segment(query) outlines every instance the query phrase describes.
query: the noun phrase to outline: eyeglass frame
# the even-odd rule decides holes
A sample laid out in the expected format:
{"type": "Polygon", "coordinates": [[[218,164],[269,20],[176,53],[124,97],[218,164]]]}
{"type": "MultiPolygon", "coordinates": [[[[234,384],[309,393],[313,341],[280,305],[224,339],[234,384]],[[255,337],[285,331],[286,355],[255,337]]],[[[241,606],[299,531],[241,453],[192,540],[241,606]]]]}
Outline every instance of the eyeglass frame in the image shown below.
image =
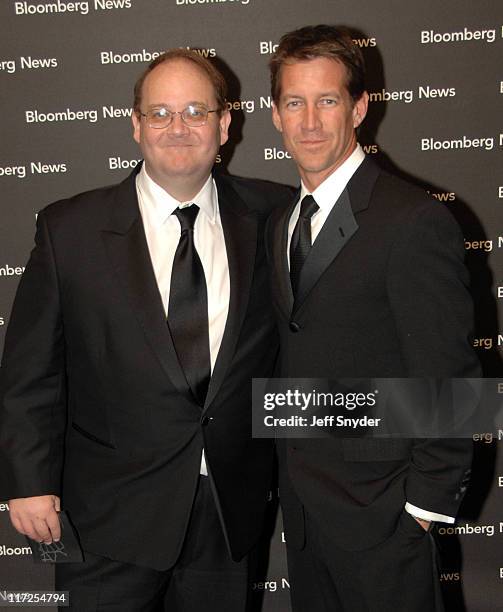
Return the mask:
{"type": "MultiPolygon", "coordinates": [[[[150,110],[154,110],[157,108],[164,108],[169,113],[169,121],[166,125],[160,126],[155,126],[148,123],[146,124],[152,129],[164,129],[168,127],[172,124],[175,115],[180,115],[182,122],[188,127],[203,127],[207,122],[209,113],[219,112],[222,110],[220,108],[209,110],[203,105],[200,106],[206,110],[206,116],[203,122],[199,125],[190,125],[184,120],[183,113],[191,107],[197,106],[194,104],[190,104],[181,111],[172,111],[167,108],[163,106],[157,107],[150,110]]],[[[148,110],[146,114],[138,110],[139,115],[144,117],[147,119],[149,111],[148,110]]]]}

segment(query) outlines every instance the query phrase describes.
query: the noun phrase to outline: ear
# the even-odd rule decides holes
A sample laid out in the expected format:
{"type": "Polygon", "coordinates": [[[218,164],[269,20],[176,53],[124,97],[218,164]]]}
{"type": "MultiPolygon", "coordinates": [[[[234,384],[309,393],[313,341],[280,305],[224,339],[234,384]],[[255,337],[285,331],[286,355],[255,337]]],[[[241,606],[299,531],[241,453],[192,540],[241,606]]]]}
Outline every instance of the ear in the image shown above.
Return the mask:
{"type": "Polygon", "coordinates": [[[279,111],[275,103],[273,101],[272,106],[272,120],[275,127],[279,132],[283,131],[282,127],[282,123],[279,111]]]}
{"type": "Polygon", "coordinates": [[[226,143],[228,139],[228,134],[229,128],[231,121],[231,115],[229,110],[224,110],[219,119],[220,142],[220,146],[226,143]]]}
{"type": "Polygon", "coordinates": [[[368,103],[369,97],[367,92],[365,91],[360,98],[354,105],[353,110],[353,127],[358,128],[365,118],[368,108],[368,103]]]}
{"type": "Polygon", "coordinates": [[[139,144],[140,143],[141,125],[141,116],[134,111],[133,111],[132,115],[131,115],[133,127],[133,137],[135,141],[139,144]]]}

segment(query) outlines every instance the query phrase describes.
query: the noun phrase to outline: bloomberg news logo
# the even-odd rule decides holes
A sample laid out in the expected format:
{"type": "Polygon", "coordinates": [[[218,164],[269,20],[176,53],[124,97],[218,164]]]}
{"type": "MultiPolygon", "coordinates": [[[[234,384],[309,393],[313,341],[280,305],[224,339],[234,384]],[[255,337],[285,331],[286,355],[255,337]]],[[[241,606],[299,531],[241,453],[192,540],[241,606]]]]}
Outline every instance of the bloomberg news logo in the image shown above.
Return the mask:
{"type": "Polygon", "coordinates": [[[18,67],[22,70],[36,70],[58,68],[58,59],[54,57],[50,58],[35,58],[31,56],[21,56],[19,59],[19,63],[14,59],[4,60],[0,61],[0,70],[9,74],[14,74],[18,67]]]}
{"type": "Polygon", "coordinates": [[[420,151],[435,151],[461,149],[482,149],[487,151],[491,151],[499,146],[503,148],[503,132],[496,137],[492,136],[489,137],[483,136],[472,137],[465,134],[452,139],[439,140],[432,137],[421,138],[420,147],[420,151]]]}
{"type": "MultiPolygon", "coordinates": [[[[437,32],[433,30],[422,30],[420,36],[421,44],[457,43],[476,41],[483,41],[489,43],[495,42],[497,35],[496,29],[487,29],[473,30],[465,26],[463,29],[451,32],[437,32]]],[[[503,25],[501,31],[501,36],[503,39],[503,25]]]]}
{"type": "Polygon", "coordinates": [[[26,268],[23,266],[11,266],[7,264],[1,267],[0,268],[0,277],[7,276],[21,276],[26,268]]]}
{"type": "Polygon", "coordinates": [[[88,15],[92,6],[95,11],[103,10],[128,9],[132,7],[133,0],[94,0],[90,3],[88,0],[76,1],[57,0],[50,2],[40,2],[14,1],[14,11],[16,16],[37,15],[42,15],[64,13],[77,13],[81,15],[88,15]]]}
{"type": "Polygon", "coordinates": [[[30,555],[32,554],[30,546],[15,547],[11,547],[4,545],[0,545],[0,556],[19,556],[30,555]]]}
{"type": "MultiPolygon", "coordinates": [[[[150,51],[146,49],[139,51],[120,53],[108,50],[100,52],[100,58],[101,64],[113,64],[132,63],[151,62],[163,53],[163,51],[150,51]]],[[[196,48],[192,51],[206,58],[211,58],[216,57],[217,53],[216,48],[196,48]]],[[[191,50],[191,46],[181,47],[186,49],[191,50]]]]}
{"type": "MultiPolygon", "coordinates": [[[[266,147],[263,149],[264,159],[266,161],[287,160],[291,160],[292,158],[291,154],[284,150],[274,146],[272,147],[266,147]]],[[[370,155],[372,154],[376,154],[379,152],[379,148],[377,144],[362,144],[362,148],[365,153],[370,155]]]]}
{"type": "MultiPolygon", "coordinates": [[[[276,51],[279,45],[270,40],[268,41],[259,41],[259,52],[261,55],[272,54],[276,51]]],[[[365,38],[354,38],[352,42],[360,48],[377,47],[377,41],[376,37],[367,37],[365,38]]]]}
{"type": "MultiPolygon", "coordinates": [[[[138,158],[129,159],[125,159],[119,156],[109,156],[108,159],[108,170],[130,170],[136,167],[142,160],[138,158]]],[[[216,154],[215,163],[217,164],[221,163],[222,159],[220,154],[216,154]]]]}
{"type": "MultiPolygon", "coordinates": [[[[14,165],[0,166],[0,178],[12,176],[21,179],[25,179],[29,172],[33,175],[44,175],[58,173],[66,173],[68,170],[68,164],[64,163],[44,163],[39,161],[35,162],[31,161],[28,166],[26,165],[14,165]]],[[[0,268],[0,276],[2,272],[2,268],[0,268]]]]}

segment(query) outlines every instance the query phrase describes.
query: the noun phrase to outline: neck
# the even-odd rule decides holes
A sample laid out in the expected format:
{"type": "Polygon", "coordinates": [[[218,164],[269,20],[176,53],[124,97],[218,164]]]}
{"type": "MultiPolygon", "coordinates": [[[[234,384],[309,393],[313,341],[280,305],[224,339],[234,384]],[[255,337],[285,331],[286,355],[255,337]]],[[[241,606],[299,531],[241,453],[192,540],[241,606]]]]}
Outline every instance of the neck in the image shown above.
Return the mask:
{"type": "Polygon", "coordinates": [[[151,170],[147,165],[146,169],[148,176],[173,198],[180,202],[186,202],[190,201],[200,192],[206,181],[209,174],[203,177],[185,176],[167,179],[156,175],[157,174],[151,172],[151,170]]]}
{"type": "Polygon", "coordinates": [[[356,148],[357,143],[356,138],[351,144],[343,155],[333,164],[331,166],[320,171],[310,171],[299,167],[299,174],[305,186],[311,193],[318,187],[346,161],[352,154],[356,148]]]}

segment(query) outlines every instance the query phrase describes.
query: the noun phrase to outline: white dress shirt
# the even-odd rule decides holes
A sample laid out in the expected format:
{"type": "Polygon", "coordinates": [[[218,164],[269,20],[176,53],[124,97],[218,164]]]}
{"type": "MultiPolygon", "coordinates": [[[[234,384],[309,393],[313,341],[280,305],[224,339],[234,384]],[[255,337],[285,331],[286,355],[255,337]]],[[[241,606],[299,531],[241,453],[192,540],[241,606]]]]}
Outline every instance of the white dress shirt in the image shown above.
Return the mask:
{"type": "MultiPolygon", "coordinates": [[[[311,217],[311,230],[313,245],[331,211],[351,178],[366,157],[359,143],[352,154],[328,177],[311,193],[301,181],[300,197],[289,219],[287,252],[288,262],[290,266],[290,244],[293,232],[300,213],[300,205],[303,198],[307,195],[312,195],[320,209],[311,217]]],[[[448,523],[455,523],[454,517],[424,510],[407,502],[404,509],[415,517],[428,521],[438,521],[448,523]]]]}
{"type": "MultiPolygon", "coordinates": [[[[187,202],[180,202],[170,195],[149,177],[144,164],[136,178],[136,186],[139,205],[149,251],[158,287],[166,315],[168,310],[171,276],[174,257],[181,233],[181,227],[177,217],[172,214],[177,207],[183,208],[194,203],[200,208],[194,226],[194,243],[203,267],[207,287],[209,336],[211,371],[213,370],[221,343],[227,318],[230,295],[230,283],[226,248],[219,210],[217,189],[211,174],[200,191],[193,199],[187,202]]],[[[207,476],[207,469],[203,450],[201,465],[201,473],[207,476]]]]}
{"type": "Polygon", "coordinates": [[[326,220],[347,184],[365,158],[365,155],[359,143],[353,152],[344,163],[340,166],[311,193],[301,180],[301,191],[299,200],[296,205],[290,218],[288,230],[288,245],[287,254],[289,263],[291,238],[300,213],[300,205],[303,198],[307,195],[312,195],[320,209],[311,217],[311,234],[313,245],[326,220]]]}

